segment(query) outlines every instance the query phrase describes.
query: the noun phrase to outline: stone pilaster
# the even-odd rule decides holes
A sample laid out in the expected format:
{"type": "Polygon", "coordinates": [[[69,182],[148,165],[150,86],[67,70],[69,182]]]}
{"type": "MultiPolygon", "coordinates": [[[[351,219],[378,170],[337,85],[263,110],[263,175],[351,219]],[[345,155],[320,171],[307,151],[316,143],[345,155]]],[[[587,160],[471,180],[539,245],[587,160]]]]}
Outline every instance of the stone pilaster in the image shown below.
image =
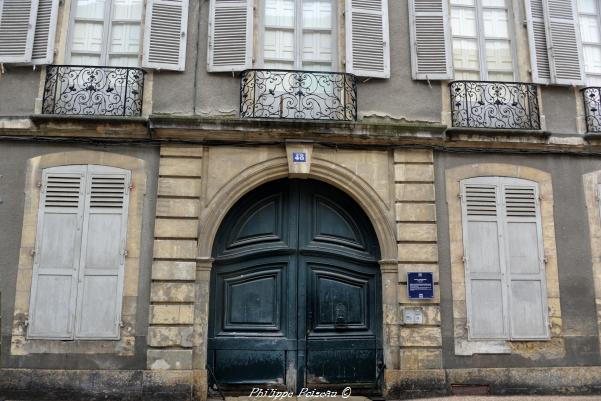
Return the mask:
{"type": "Polygon", "coordinates": [[[394,154],[396,217],[399,261],[398,272],[399,309],[398,313],[400,326],[398,334],[400,371],[442,369],[442,346],[440,320],[440,302],[438,256],[434,176],[433,152],[429,150],[407,150],[397,149],[394,154]],[[433,272],[435,285],[434,300],[409,300],[407,290],[407,272],[433,272]],[[405,324],[403,320],[403,312],[405,308],[420,308],[423,316],[423,322],[419,324],[405,324]]]}
{"type": "Polygon", "coordinates": [[[201,191],[202,147],[167,146],[161,146],[160,155],[158,192],[154,237],[154,251],[153,258],[148,341],[148,368],[154,370],[188,370],[198,368],[193,365],[193,348],[197,342],[194,334],[195,312],[195,301],[197,297],[196,267],[200,198],[201,191]]]}

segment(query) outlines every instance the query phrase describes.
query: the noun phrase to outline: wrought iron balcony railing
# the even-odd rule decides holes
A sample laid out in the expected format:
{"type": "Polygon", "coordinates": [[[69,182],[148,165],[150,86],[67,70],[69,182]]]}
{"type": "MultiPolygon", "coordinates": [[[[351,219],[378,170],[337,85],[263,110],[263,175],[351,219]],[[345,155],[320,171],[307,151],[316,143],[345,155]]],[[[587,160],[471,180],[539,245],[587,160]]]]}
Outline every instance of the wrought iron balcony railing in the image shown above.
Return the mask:
{"type": "Polygon", "coordinates": [[[47,70],[42,109],[42,114],[75,115],[117,116],[141,116],[143,100],[144,73],[143,69],[127,67],[104,67],[69,65],[48,65],[47,70]]]}
{"type": "Polygon", "coordinates": [[[584,100],[585,116],[587,128],[587,132],[592,133],[601,133],[601,87],[589,87],[582,90],[584,100]]]}
{"type": "Polygon", "coordinates": [[[541,126],[537,92],[537,85],[528,83],[465,81],[454,81],[450,85],[452,119],[453,127],[473,128],[540,130],[541,126]]]}
{"type": "Polygon", "coordinates": [[[357,99],[356,78],[353,74],[340,73],[282,70],[253,69],[244,71],[241,76],[240,99],[240,113],[242,118],[266,118],[289,119],[332,120],[355,121],[357,116],[357,99]]]}

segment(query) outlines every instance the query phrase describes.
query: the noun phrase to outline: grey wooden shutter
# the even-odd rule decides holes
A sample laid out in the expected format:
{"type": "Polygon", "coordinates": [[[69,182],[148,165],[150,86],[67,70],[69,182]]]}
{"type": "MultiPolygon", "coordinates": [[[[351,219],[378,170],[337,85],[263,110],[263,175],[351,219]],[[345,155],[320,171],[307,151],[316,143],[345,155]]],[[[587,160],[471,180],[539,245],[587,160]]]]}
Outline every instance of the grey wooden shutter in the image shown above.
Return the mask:
{"type": "Polygon", "coordinates": [[[572,0],[525,0],[532,72],[533,81],[538,83],[577,84],[583,84],[584,78],[581,50],[577,29],[574,6],[572,0]]]}
{"type": "Polygon", "coordinates": [[[575,8],[572,0],[546,0],[548,13],[548,27],[551,56],[551,68],[555,79],[555,83],[560,84],[573,85],[584,84],[584,74],[582,62],[582,49],[579,38],[578,27],[576,23],[575,8]]]}
{"type": "Polygon", "coordinates": [[[125,247],[130,176],[130,172],[117,168],[101,166],[89,166],[85,202],[85,212],[83,225],[77,313],[76,338],[87,339],[118,339],[122,305],[125,256],[125,247]]]}
{"type": "Polygon", "coordinates": [[[40,206],[38,216],[35,253],[33,270],[28,334],[30,338],[72,339],[73,331],[81,239],[81,229],[84,205],[85,166],[67,166],[45,169],[43,173],[40,206]]]}
{"type": "Polygon", "coordinates": [[[210,7],[207,68],[211,72],[228,71],[241,71],[252,67],[253,47],[253,0],[211,0],[210,7]]]}
{"type": "Polygon", "coordinates": [[[536,184],[525,180],[505,178],[503,188],[508,283],[511,339],[521,340],[548,339],[547,296],[545,280],[544,257],[538,195],[538,190],[536,184]]]}
{"type": "Polygon", "coordinates": [[[346,35],[346,71],[355,75],[367,77],[390,78],[390,56],[388,14],[388,0],[347,0],[345,13],[346,35]]]}
{"type": "Polygon", "coordinates": [[[0,63],[21,63],[30,62],[32,57],[33,42],[38,5],[38,0],[2,0],[0,4],[0,63]]]}
{"type": "Polygon", "coordinates": [[[409,14],[411,46],[412,78],[420,80],[440,80],[453,78],[450,37],[449,30],[448,0],[409,0],[409,14]]]}
{"type": "Polygon", "coordinates": [[[32,53],[32,64],[52,64],[54,56],[54,43],[57,24],[57,17],[59,4],[59,0],[39,0],[39,3],[36,22],[32,53]]]}
{"type": "Polygon", "coordinates": [[[142,66],[149,68],[183,71],[185,67],[189,1],[185,0],[148,0],[146,8],[143,48],[143,55],[142,66]]]}
{"type": "Polygon", "coordinates": [[[504,284],[503,275],[505,269],[501,236],[502,225],[500,215],[500,208],[498,179],[494,177],[482,177],[462,181],[462,192],[463,234],[465,264],[466,302],[468,321],[468,334],[470,339],[504,339],[508,337],[507,322],[506,288],[504,284]]]}

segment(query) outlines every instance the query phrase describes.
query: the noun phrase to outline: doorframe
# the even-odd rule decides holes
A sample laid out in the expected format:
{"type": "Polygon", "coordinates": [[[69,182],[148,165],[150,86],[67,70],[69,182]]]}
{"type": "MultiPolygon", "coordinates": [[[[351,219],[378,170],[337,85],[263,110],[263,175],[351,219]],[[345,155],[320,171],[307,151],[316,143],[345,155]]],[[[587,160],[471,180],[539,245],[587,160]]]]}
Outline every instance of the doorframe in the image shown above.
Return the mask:
{"type": "MultiPolygon", "coordinates": [[[[380,266],[381,278],[383,351],[385,370],[398,370],[400,365],[400,356],[398,314],[399,307],[398,280],[398,252],[396,234],[396,221],[394,203],[383,200],[369,183],[346,167],[328,160],[314,158],[306,177],[327,183],[341,190],[351,196],[368,217],[377,236],[381,255],[380,266]]],[[[194,319],[195,343],[193,350],[193,364],[196,369],[206,372],[200,376],[207,380],[207,342],[209,311],[210,277],[213,264],[212,251],[214,239],[225,216],[241,197],[256,188],[271,181],[283,178],[298,178],[291,175],[286,154],[253,165],[223,185],[216,193],[209,202],[202,204],[200,213],[196,277],[196,288],[194,319]]],[[[200,387],[207,388],[207,383],[203,383],[200,387]]],[[[394,187],[393,177],[389,186],[394,187]]]]}

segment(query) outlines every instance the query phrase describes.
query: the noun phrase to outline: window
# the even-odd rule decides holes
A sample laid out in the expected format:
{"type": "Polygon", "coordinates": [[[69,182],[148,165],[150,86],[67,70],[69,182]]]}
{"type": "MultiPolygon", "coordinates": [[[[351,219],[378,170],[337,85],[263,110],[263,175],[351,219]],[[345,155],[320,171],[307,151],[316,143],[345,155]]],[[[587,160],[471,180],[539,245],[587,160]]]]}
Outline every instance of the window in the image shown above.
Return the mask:
{"type": "Polygon", "coordinates": [[[601,85],[601,23],[600,4],[598,0],[577,0],[581,38],[584,60],[584,68],[587,78],[588,84],[593,85],[601,85]]]}
{"type": "Polygon", "coordinates": [[[453,56],[455,79],[460,80],[487,80],[510,81],[514,80],[513,47],[511,36],[512,27],[509,18],[508,6],[505,0],[450,0],[451,8],[450,7],[453,56]]]}
{"type": "Polygon", "coordinates": [[[73,17],[71,32],[70,63],[79,65],[122,66],[138,67],[142,33],[141,28],[143,5],[142,0],[75,0],[72,13],[73,17]]]}
{"type": "Polygon", "coordinates": [[[42,175],[42,187],[38,216],[29,317],[28,337],[34,339],[119,339],[125,258],[125,243],[131,172],[118,168],[93,165],[72,165],[44,169],[42,175]]]}
{"type": "Polygon", "coordinates": [[[479,177],[462,180],[461,185],[462,212],[468,333],[470,339],[490,339],[523,340],[547,339],[549,335],[547,303],[540,208],[537,183],[522,179],[498,177],[479,177]]]}
{"type": "Polygon", "coordinates": [[[388,0],[348,0],[341,2],[334,0],[262,0],[255,9],[255,0],[210,0],[207,69],[211,72],[224,72],[242,71],[255,68],[301,70],[338,71],[338,44],[340,40],[337,21],[341,10],[337,10],[336,4],[344,4],[344,55],[346,72],[365,77],[390,78],[390,52],[388,28],[388,0]],[[253,32],[255,25],[259,27],[255,37],[253,32]]]}
{"type": "Polygon", "coordinates": [[[335,34],[336,18],[335,5],[332,0],[265,0],[264,5],[263,60],[263,67],[268,68],[329,71],[337,69],[335,63],[335,47],[337,38],[335,34]]]}

